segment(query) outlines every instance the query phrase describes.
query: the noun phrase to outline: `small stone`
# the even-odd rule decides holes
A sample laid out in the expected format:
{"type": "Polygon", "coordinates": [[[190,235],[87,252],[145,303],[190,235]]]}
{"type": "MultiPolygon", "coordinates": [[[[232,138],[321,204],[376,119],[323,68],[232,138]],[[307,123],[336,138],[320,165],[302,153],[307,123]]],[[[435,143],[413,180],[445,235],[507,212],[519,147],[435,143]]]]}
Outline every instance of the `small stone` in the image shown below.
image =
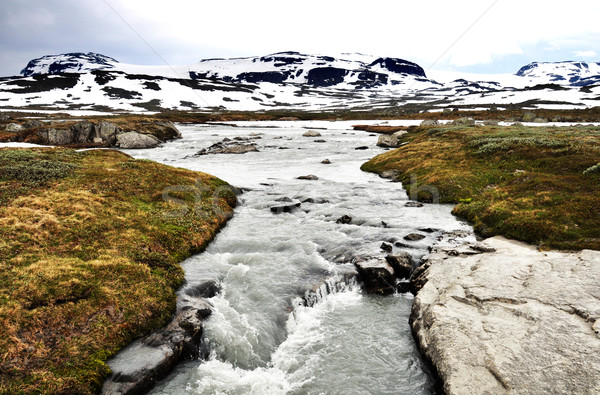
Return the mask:
{"type": "Polygon", "coordinates": [[[310,130],[304,133],[303,134],[304,137],[317,137],[321,136],[321,133],[319,132],[310,130]]]}
{"type": "Polygon", "coordinates": [[[287,205],[270,207],[270,211],[276,214],[286,213],[290,213],[296,209],[301,206],[301,203],[297,203],[292,205],[287,205]]]}
{"type": "Polygon", "coordinates": [[[320,179],[315,175],[311,174],[305,176],[301,176],[297,177],[297,179],[302,180],[316,180],[320,179]]]}
{"type": "Polygon", "coordinates": [[[410,207],[419,208],[425,206],[422,203],[410,201],[410,202],[405,203],[404,207],[410,207]]]}
{"type": "Polygon", "coordinates": [[[370,148],[366,146],[358,146],[360,147],[356,147],[355,150],[366,150],[370,148]]]}
{"type": "Polygon", "coordinates": [[[350,224],[352,221],[352,217],[348,215],[343,215],[343,216],[338,219],[337,219],[336,223],[339,224],[350,224]]]}
{"type": "Polygon", "coordinates": [[[393,248],[393,246],[387,243],[383,242],[380,247],[381,249],[382,250],[389,253],[390,252],[392,252],[393,248]]]}
{"type": "Polygon", "coordinates": [[[404,235],[404,240],[411,241],[419,241],[425,238],[427,236],[415,233],[411,233],[405,236],[404,235]]]}
{"type": "Polygon", "coordinates": [[[331,161],[328,159],[324,159],[324,160],[320,162],[323,164],[331,164],[331,161]]]}

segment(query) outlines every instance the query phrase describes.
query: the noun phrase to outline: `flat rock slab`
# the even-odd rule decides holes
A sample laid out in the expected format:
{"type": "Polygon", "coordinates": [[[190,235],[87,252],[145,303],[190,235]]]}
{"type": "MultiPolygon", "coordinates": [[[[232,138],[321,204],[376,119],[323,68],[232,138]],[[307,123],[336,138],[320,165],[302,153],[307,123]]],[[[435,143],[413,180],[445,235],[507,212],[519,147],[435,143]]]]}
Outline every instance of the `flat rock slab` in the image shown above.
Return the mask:
{"type": "Polygon", "coordinates": [[[442,379],[445,394],[547,394],[570,393],[585,394],[600,393],[600,336],[597,331],[600,324],[600,252],[587,250],[578,253],[540,252],[530,246],[495,236],[483,243],[497,251],[473,255],[450,255],[442,251],[432,253],[426,263],[428,267],[414,280],[425,284],[415,298],[411,318],[411,324],[420,349],[442,379]]]}

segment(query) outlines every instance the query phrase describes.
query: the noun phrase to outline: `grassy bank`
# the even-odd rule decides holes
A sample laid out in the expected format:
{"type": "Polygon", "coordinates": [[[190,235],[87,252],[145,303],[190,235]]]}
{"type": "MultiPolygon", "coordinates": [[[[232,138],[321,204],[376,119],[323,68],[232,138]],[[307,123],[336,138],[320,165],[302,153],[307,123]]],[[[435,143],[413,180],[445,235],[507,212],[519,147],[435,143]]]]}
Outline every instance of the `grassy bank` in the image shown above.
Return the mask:
{"type": "Polygon", "coordinates": [[[183,282],[183,273],[178,263],[193,253],[201,251],[231,215],[236,198],[226,187],[224,182],[206,174],[179,169],[144,160],[135,160],[120,152],[107,150],[81,152],[65,149],[5,149],[0,149],[0,388],[1,394],[38,393],[94,393],[99,389],[108,370],[105,360],[133,339],[167,323],[175,307],[175,291],[183,282]],[[179,189],[164,189],[172,186],[187,186],[179,189]]]}
{"type": "Polygon", "coordinates": [[[600,216],[598,212],[600,199],[600,128],[581,127],[559,128],[546,127],[452,126],[411,128],[408,134],[402,138],[410,144],[376,157],[362,166],[363,170],[378,173],[388,170],[396,170],[400,181],[406,186],[411,197],[424,201],[433,200],[430,185],[438,190],[440,203],[457,203],[453,213],[471,221],[478,232],[484,236],[501,235],[539,245],[543,248],[576,249],[591,248],[600,250],[600,216]]]}

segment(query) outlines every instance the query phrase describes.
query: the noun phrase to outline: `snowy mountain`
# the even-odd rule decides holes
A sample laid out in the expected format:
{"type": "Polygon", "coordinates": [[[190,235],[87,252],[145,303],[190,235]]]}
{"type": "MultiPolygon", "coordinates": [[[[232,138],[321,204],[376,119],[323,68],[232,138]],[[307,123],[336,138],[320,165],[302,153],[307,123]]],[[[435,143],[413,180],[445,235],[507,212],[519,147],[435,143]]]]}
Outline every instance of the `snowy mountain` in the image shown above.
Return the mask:
{"type": "Polygon", "coordinates": [[[58,55],[50,55],[35,59],[30,61],[27,65],[20,73],[24,76],[29,76],[41,74],[76,73],[81,73],[99,69],[107,69],[114,68],[118,62],[114,59],[107,56],[89,52],[91,53],[70,53],[58,55]]]}
{"type": "Polygon", "coordinates": [[[600,63],[576,62],[563,62],[549,63],[535,62],[521,68],[516,75],[534,80],[544,80],[550,83],[554,83],[562,85],[581,86],[586,86],[596,84],[600,82],[600,63]]]}
{"type": "Polygon", "coordinates": [[[506,106],[539,107],[572,107],[595,106],[600,96],[600,65],[596,63],[570,62],[556,63],[533,63],[524,67],[515,75],[453,75],[433,72],[429,77],[418,64],[401,59],[352,54],[344,54],[338,57],[301,54],[297,52],[282,52],[264,56],[228,59],[207,59],[188,66],[143,66],[119,63],[116,59],[93,53],[74,53],[46,56],[31,61],[21,72],[22,76],[0,78],[0,108],[21,108],[69,111],[154,111],[171,110],[196,111],[247,110],[256,111],[274,109],[315,110],[398,108],[415,111],[454,107],[490,107],[506,106]]]}

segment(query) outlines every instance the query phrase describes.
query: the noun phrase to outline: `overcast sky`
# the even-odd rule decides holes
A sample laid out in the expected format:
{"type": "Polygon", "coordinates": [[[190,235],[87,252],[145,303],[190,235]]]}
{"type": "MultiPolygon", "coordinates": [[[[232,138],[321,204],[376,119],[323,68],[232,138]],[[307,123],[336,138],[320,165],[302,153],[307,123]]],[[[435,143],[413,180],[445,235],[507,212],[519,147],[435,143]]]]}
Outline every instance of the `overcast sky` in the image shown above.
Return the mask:
{"type": "Polygon", "coordinates": [[[43,55],[70,52],[98,52],[126,63],[157,65],[175,65],[190,64],[204,58],[260,55],[289,50],[315,54],[338,54],[344,52],[357,52],[381,56],[398,57],[418,63],[426,69],[489,73],[513,73],[528,62],[572,60],[600,61],[600,0],[549,1],[535,0],[370,0],[366,1],[310,0],[291,1],[277,0],[167,0],[0,0],[0,75],[15,75],[32,59],[43,55]]]}

